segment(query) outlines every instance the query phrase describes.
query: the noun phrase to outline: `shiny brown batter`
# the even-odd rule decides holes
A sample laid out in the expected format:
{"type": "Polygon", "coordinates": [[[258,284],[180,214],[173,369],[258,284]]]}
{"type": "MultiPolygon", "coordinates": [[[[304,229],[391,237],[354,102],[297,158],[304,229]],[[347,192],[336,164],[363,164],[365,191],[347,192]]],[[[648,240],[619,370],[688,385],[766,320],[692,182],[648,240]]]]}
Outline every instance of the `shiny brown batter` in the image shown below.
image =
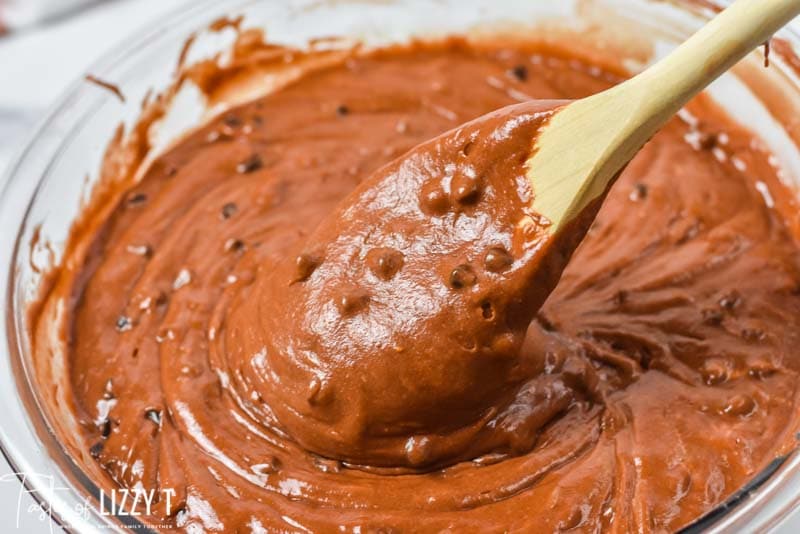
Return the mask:
{"type": "Polygon", "coordinates": [[[488,112],[528,99],[568,99],[586,96],[619,81],[614,75],[571,58],[512,47],[472,46],[456,42],[366,54],[306,75],[281,90],[224,114],[159,157],[98,230],[82,268],[70,270],[69,333],[72,386],[90,451],[118,485],[176,489],[170,525],[214,531],[425,532],[661,531],[678,529],[713,508],[791,446],[796,428],[800,333],[800,253],[772,199],[787,196],[761,143],[702,98],[658,134],[622,175],[558,285],[533,318],[553,279],[534,259],[542,246],[536,220],[520,227],[532,195],[522,167],[546,111],[529,103],[439,139],[438,135],[488,112]],[[361,182],[356,211],[336,208],[361,182]],[[530,284],[531,272],[545,272],[539,284],[530,284]],[[389,162],[423,142],[399,164],[389,162]],[[392,224],[380,224],[382,212],[391,213],[392,224]]]}

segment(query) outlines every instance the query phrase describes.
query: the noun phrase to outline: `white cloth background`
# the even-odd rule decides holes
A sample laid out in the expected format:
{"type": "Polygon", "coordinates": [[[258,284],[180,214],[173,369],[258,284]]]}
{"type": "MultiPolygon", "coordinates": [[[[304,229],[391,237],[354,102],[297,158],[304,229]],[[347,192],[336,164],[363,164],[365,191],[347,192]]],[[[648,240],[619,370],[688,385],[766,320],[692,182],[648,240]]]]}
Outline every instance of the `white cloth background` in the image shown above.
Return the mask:
{"type": "Polygon", "coordinates": [[[38,23],[45,20],[51,20],[78,10],[98,0],[0,0],[0,24],[9,29],[20,28],[38,23]]]}
{"type": "MultiPolygon", "coordinates": [[[[26,141],[32,127],[40,119],[47,108],[62,92],[69,83],[76,79],[105,52],[136,30],[191,0],[116,0],[112,2],[104,2],[79,15],[39,29],[29,29],[0,39],[0,177],[12,155],[26,141]]],[[[20,495],[20,485],[14,481],[0,483],[0,532],[9,533],[44,534],[59,530],[37,512],[28,511],[34,502],[28,495],[20,495]]],[[[800,513],[796,513],[778,532],[784,534],[800,533],[800,513]]],[[[12,471],[0,457],[0,478],[12,471]]]]}

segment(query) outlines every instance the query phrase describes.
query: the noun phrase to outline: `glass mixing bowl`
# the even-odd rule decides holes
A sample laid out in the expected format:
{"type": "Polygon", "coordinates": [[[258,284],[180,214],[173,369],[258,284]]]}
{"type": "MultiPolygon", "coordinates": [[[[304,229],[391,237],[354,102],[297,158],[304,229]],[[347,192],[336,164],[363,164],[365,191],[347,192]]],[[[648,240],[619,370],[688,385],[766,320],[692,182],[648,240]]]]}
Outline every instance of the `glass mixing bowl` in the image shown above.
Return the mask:
{"type": "MultiPolygon", "coordinates": [[[[99,508],[99,491],[70,455],[77,450],[71,412],[52,407],[65,406],[61,385],[64,368],[60,353],[51,354],[47,365],[35,365],[28,337],[29,306],[47,282],[47,267],[61,260],[65,239],[98,177],[105,148],[121,121],[130,128],[142,111],[139,104],[150,90],[168,87],[174,75],[177,61],[189,36],[200,32],[187,61],[228,49],[234,37],[232,29],[216,33],[201,31],[223,15],[244,16],[244,27],[265,27],[270,41],[302,47],[312,38],[340,36],[374,45],[402,42],[412,37],[430,37],[456,33],[535,32],[539,37],[568,38],[588,53],[601,48],[620,58],[633,73],[671,49],[709,19],[720,5],[708,0],[561,0],[554,2],[539,0],[209,0],[194,3],[148,29],[94,66],[90,74],[118,85],[127,98],[123,102],[110,92],[81,78],[54,107],[10,169],[0,201],[0,295],[6,311],[0,338],[0,436],[3,452],[25,487],[55,522],[81,533],[144,528],[135,518],[105,516],[99,508]]],[[[736,108],[736,117],[756,132],[775,154],[788,182],[800,183],[800,133],[793,119],[800,116],[800,63],[794,55],[800,35],[792,28],[782,31],[773,48],[771,69],[763,69],[763,52],[757,52],[709,89],[721,105],[736,108]]],[[[800,500],[800,452],[779,458],[728,501],[685,530],[689,531],[765,531],[778,525],[800,500]]],[[[152,134],[161,147],[208,116],[201,101],[187,88],[185,98],[177,98],[170,117],[152,134]]],[[[792,224],[800,228],[800,217],[792,224]]]]}

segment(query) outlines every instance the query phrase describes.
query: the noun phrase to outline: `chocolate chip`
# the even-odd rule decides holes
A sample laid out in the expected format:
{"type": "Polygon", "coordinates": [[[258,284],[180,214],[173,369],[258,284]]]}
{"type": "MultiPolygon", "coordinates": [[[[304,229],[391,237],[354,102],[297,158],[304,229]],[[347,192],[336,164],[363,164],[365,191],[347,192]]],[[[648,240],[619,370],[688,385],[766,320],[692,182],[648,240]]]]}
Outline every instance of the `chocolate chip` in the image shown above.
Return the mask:
{"type": "Polygon", "coordinates": [[[324,378],[315,375],[310,381],[307,388],[307,395],[306,397],[309,404],[313,406],[318,406],[327,404],[332,400],[333,394],[329,381],[324,378]]]}
{"type": "Polygon", "coordinates": [[[720,307],[728,311],[732,311],[741,304],[741,298],[738,293],[734,290],[720,298],[719,303],[720,307]]]}
{"type": "Polygon", "coordinates": [[[205,140],[209,143],[215,143],[222,140],[229,140],[233,138],[233,133],[230,128],[227,128],[223,131],[212,130],[208,133],[205,140]]]}
{"type": "Polygon", "coordinates": [[[103,438],[107,438],[110,436],[112,429],[112,424],[110,420],[107,419],[102,423],[101,428],[101,435],[103,438]]]}
{"type": "Polygon", "coordinates": [[[249,157],[238,164],[236,168],[237,172],[241,174],[245,174],[253,172],[259,169],[263,166],[262,160],[258,154],[254,154],[249,157]]]}
{"type": "Polygon", "coordinates": [[[490,301],[485,301],[481,303],[481,312],[482,316],[485,320],[490,321],[495,318],[495,313],[493,305],[490,301]]]}
{"type": "Polygon", "coordinates": [[[229,203],[224,204],[221,210],[221,215],[222,219],[226,220],[230,218],[237,213],[238,209],[238,205],[232,202],[227,202],[229,203]]]}
{"type": "Polygon", "coordinates": [[[164,293],[163,292],[159,292],[156,296],[155,298],[155,302],[156,306],[161,307],[165,306],[168,302],[169,301],[169,297],[164,293]]]}
{"type": "Polygon", "coordinates": [[[518,81],[526,81],[528,77],[528,70],[526,66],[521,64],[515,66],[508,71],[509,76],[510,76],[518,81]]]}
{"type": "Polygon", "coordinates": [[[342,105],[337,106],[336,111],[337,115],[341,116],[345,116],[349,114],[350,110],[347,106],[342,104],[342,105]]]}
{"type": "Polygon", "coordinates": [[[724,317],[723,313],[716,309],[703,309],[701,313],[704,323],[711,326],[718,326],[722,324],[724,317]]]}
{"type": "Polygon", "coordinates": [[[701,375],[705,384],[710,385],[708,386],[721,384],[727,380],[729,375],[728,364],[723,360],[713,358],[705,361],[701,369],[701,375]]]}
{"type": "Polygon", "coordinates": [[[574,530],[585,524],[587,514],[585,506],[581,505],[572,509],[569,515],[564,519],[560,520],[557,526],[559,531],[567,531],[574,530]]]}
{"type": "Polygon", "coordinates": [[[306,281],[316,269],[320,265],[322,261],[320,257],[310,253],[302,253],[295,259],[296,269],[296,275],[293,281],[306,281]]]}
{"type": "Polygon", "coordinates": [[[342,467],[341,461],[315,456],[313,458],[313,463],[315,468],[324,473],[339,473],[342,467]]]}
{"type": "Polygon", "coordinates": [[[315,404],[319,392],[321,388],[322,382],[319,377],[316,376],[311,379],[307,388],[307,400],[311,405],[315,404]]]}
{"type": "Polygon", "coordinates": [[[151,248],[147,245],[128,245],[126,248],[127,252],[131,253],[131,254],[147,258],[151,257],[152,253],[151,248]]]}
{"type": "Polygon", "coordinates": [[[419,437],[414,436],[409,438],[406,442],[405,447],[406,458],[412,466],[421,466],[431,461],[432,445],[429,438],[423,436],[419,437]]]}
{"type": "Polygon", "coordinates": [[[472,353],[477,353],[478,345],[474,337],[470,335],[466,335],[464,336],[458,336],[462,339],[456,341],[462,347],[460,348],[466,351],[472,353]]]}
{"type": "Polygon", "coordinates": [[[256,474],[266,476],[278,472],[282,466],[281,462],[277,457],[272,456],[267,458],[265,462],[258,464],[253,465],[249,468],[256,474]]]}
{"type": "Polygon", "coordinates": [[[369,302],[369,295],[364,291],[357,289],[351,289],[353,290],[348,290],[339,296],[337,303],[341,313],[344,315],[352,315],[364,309],[369,302]]]}
{"type": "Polygon", "coordinates": [[[737,395],[730,399],[726,405],[722,410],[724,414],[732,415],[742,417],[746,417],[752,414],[752,413],[756,408],[756,403],[751,396],[742,394],[741,395],[737,395]]]}
{"type": "Polygon", "coordinates": [[[242,120],[238,117],[232,114],[228,114],[223,117],[223,123],[227,126],[234,128],[238,127],[242,125],[242,120]]]}
{"type": "Polygon", "coordinates": [[[643,183],[636,183],[629,197],[633,201],[637,201],[646,199],[649,191],[647,185],[643,183]]]}
{"type": "Polygon", "coordinates": [[[134,206],[142,204],[146,202],[148,198],[145,193],[134,193],[129,196],[127,201],[128,205],[134,206]]]}
{"type": "Polygon", "coordinates": [[[106,400],[114,399],[115,397],[114,393],[113,392],[113,383],[112,379],[108,379],[105,386],[104,390],[103,397],[106,400]]]}
{"type": "Polygon", "coordinates": [[[777,371],[775,367],[768,361],[764,360],[760,360],[753,363],[748,371],[749,376],[757,379],[761,379],[769,377],[777,371]]]}
{"type": "Polygon", "coordinates": [[[419,204],[423,213],[430,215],[444,215],[450,208],[450,203],[448,197],[437,180],[431,180],[422,186],[419,198],[419,204]]]}
{"type": "Polygon", "coordinates": [[[224,245],[224,250],[227,252],[237,252],[241,251],[245,249],[245,244],[242,240],[232,238],[227,240],[224,245]]]}
{"type": "Polygon", "coordinates": [[[125,332],[131,330],[133,325],[132,320],[128,317],[123,315],[117,318],[116,324],[116,328],[118,332],[125,332]]]}
{"type": "Polygon", "coordinates": [[[375,276],[385,281],[390,280],[402,268],[404,261],[404,257],[402,253],[396,250],[389,248],[377,248],[371,250],[367,253],[366,260],[368,266],[375,276]]]}
{"type": "Polygon", "coordinates": [[[474,272],[471,266],[463,263],[451,271],[449,279],[450,286],[456,289],[460,289],[474,285],[477,281],[477,277],[474,272]]]}
{"type": "Polygon", "coordinates": [[[497,273],[507,270],[513,264],[513,259],[506,249],[501,246],[494,246],[487,251],[484,260],[484,266],[487,271],[497,273]]]}
{"type": "Polygon", "coordinates": [[[91,446],[89,450],[91,456],[95,459],[99,459],[101,453],[102,453],[104,446],[104,441],[98,441],[91,446]]]}
{"type": "Polygon", "coordinates": [[[698,143],[701,149],[710,150],[717,146],[718,142],[718,135],[711,133],[700,133],[698,143]]]}
{"type": "Polygon", "coordinates": [[[481,191],[481,185],[479,179],[466,173],[458,173],[453,178],[451,182],[451,194],[454,202],[463,205],[467,205],[474,204],[479,199],[481,191]]]}
{"type": "Polygon", "coordinates": [[[145,411],[145,417],[149,420],[155,424],[160,426],[161,422],[161,411],[154,409],[149,409],[145,411]]]}

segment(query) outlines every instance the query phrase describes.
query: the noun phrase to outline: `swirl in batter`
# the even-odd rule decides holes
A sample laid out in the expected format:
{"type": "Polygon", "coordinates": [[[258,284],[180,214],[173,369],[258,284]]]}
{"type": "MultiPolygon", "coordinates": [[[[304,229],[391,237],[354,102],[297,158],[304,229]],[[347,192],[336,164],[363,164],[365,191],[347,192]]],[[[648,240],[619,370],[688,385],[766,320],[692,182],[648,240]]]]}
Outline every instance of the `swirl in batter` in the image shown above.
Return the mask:
{"type": "Polygon", "coordinates": [[[144,175],[96,225],[80,266],[63,271],[68,304],[69,369],[75,403],[92,457],[121,487],[175,488],[171,511],[160,501],[151,520],[189,531],[350,532],[664,531],[678,529],[713,508],[791,446],[796,428],[800,332],[800,257],[795,239],[773,199],[787,196],[765,149],[746,131],[702,96],[652,140],[623,173],[561,279],[558,254],[553,266],[539,264],[540,251],[556,245],[542,238],[544,224],[526,209],[534,195],[523,173],[533,137],[552,109],[524,100],[582,98],[620,81],[615,74],[553,51],[456,41],[361,53],[307,73],[275,92],[222,114],[154,160],[144,175]],[[516,103],[480,122],[468,121],[516,103]]]}

